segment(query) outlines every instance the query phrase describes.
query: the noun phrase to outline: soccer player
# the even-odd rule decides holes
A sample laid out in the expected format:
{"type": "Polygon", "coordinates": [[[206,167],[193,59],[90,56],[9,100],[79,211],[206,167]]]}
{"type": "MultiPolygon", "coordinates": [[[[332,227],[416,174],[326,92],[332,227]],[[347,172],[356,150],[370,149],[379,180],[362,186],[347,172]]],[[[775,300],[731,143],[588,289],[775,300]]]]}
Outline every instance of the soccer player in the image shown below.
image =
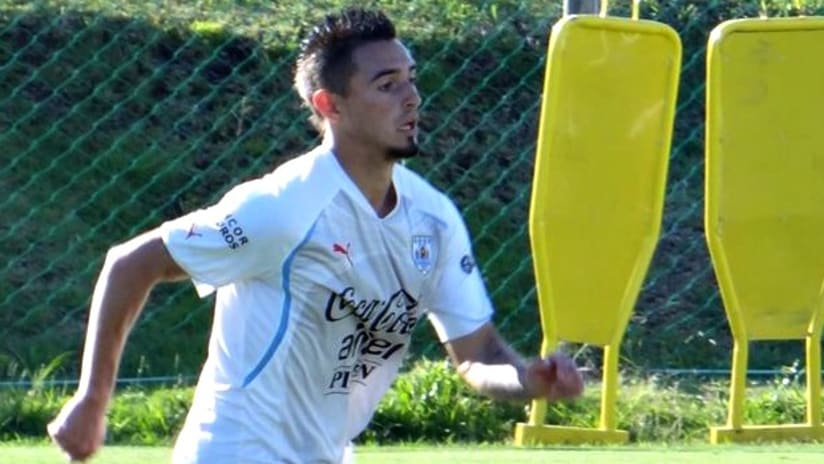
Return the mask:
{"type": "Polygon", "coordinates": [[[201,297],[216,292],[214,319],[207,359],[200,375],[192,405],[173,452],[174,463],[337,463],[352,460],[351,441],[366,427],[378,403],[395,378],[415,327],[426,315],[462,377],[479,392],[500,399],[546,398],[551,401],[578,396],[584,385],[575,363],[560,353],[544,359],[524,360],[502,339],[490,321],[493,309],[471,250],[469,235],[455,204],[398,162],[418,153],[418,111],[421,101],[415,82],[416,65],[408,49],[397,39],[393,23],[380,11],[351,9],[326,17],[303,41],[296,67],[295,87],[312,112],[312,121],[323,134],[322,144],[262,177],[237,186],[214,205],[174,219],[109,250],[93,293],[78,390],[47,428],[54,441],[71,459],[87,459],[103,444],[105,417],[126,337],[155,283],[190,278],[201,297]]]}

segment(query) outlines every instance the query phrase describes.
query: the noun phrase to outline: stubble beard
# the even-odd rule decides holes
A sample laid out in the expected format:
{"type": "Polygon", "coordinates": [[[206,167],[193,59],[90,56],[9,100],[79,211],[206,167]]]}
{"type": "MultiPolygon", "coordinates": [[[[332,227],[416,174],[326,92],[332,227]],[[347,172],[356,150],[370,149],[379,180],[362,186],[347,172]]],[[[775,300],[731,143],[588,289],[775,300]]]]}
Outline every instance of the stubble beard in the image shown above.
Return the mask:
{"type": "Polygon", "coordinates": [[[407,145],[404,147],[387,147],[387,158],[393,161],[397,161],[414,157],[419,153],[419,146],[416,137],[409,137],[407,145]]]}

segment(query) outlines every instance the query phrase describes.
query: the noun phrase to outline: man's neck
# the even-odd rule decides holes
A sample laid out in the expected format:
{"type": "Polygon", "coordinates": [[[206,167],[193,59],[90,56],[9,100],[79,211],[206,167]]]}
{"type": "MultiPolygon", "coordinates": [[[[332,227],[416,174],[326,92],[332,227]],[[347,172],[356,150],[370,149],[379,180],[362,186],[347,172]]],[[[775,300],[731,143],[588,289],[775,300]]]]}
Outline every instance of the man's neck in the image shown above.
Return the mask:
{"type": "Polygon", "coordinates": [[[395,162],[391,160],[383,153],[371,152],[363,147],[336,141],[332,146],[332,150],[343,169],[362,193],[379,217],[383,217],[393,210],[398,199],[392,183],[392,175],[395,162]]]}

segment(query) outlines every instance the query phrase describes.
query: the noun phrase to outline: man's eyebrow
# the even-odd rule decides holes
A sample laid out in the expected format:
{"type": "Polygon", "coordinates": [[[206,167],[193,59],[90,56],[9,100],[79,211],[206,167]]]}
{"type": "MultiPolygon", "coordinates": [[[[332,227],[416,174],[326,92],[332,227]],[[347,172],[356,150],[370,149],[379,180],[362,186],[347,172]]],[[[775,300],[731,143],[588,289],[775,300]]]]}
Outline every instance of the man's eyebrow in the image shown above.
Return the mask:
{"type": "MultiPolygon", "coordinates": [[[[383,77],[384,76],[389,75],[396,74],[401,72],[401,70],[397,68],[387,68],[389,69],[384,69],[377,72],[373,75],[369,82],[371,83],[383,77]]],[[[410,73],[414,73],[416,70],[416,65],[411,65],[408,69],[410,73]]]]}

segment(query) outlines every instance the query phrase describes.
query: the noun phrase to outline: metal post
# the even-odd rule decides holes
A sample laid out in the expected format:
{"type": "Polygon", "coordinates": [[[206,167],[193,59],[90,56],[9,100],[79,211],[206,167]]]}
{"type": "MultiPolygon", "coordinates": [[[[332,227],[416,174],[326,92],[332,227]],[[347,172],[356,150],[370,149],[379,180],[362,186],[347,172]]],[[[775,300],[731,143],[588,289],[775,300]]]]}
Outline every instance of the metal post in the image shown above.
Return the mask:
{"type": "Polygon", "coordinates": [[[601,5],[601,0],[564,0],[563,11],[564,16],[575,14],[599,14],[601,5]]]}
{"type": "Polygon", "coordinates": [[[749,341],[745,336],[743,340],[738,338],[734,338],[729,407],[727,425],[731,429],[739,429],[743,426],[744,408],[744,401],[746,393],[746,377],[748,362],[748,353],[749,341]]]}

